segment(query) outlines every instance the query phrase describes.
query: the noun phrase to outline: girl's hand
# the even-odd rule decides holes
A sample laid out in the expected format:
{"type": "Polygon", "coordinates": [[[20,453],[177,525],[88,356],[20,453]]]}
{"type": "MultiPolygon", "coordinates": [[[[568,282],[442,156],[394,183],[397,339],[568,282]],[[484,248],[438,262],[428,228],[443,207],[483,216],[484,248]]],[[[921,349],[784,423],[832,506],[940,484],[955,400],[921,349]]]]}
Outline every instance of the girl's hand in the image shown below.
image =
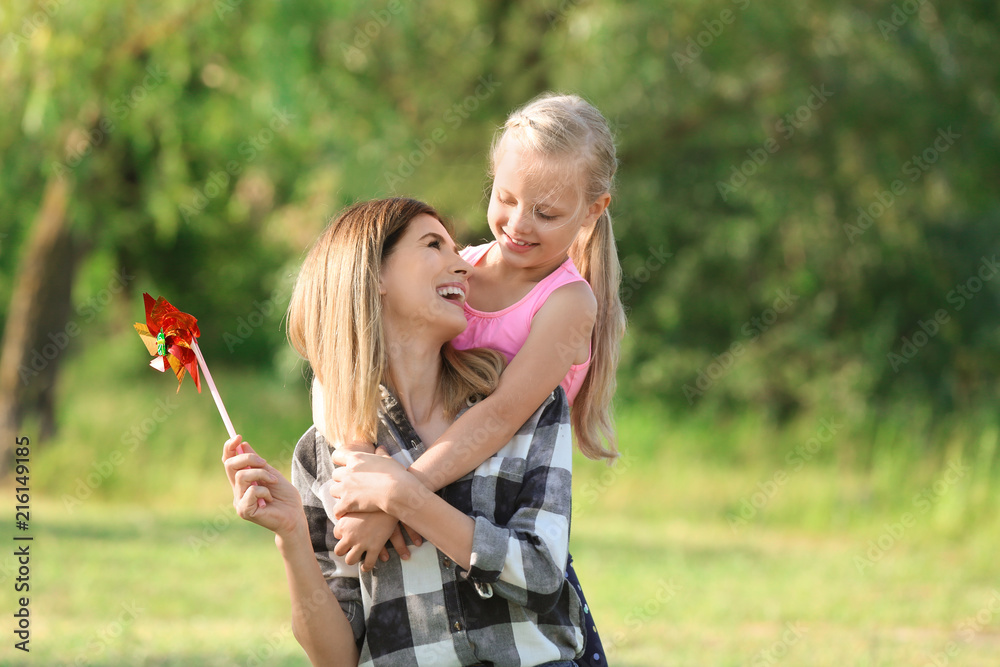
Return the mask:
{"type": "Polygon", "coordinates": [[[224,444],[222,460],[234,495],[233,504],[240,517],[269,529],[283,537],[287,537],[305,525],[301,498],[297,490],[281,473],[271,466],[238,435],[224,444]],[[239,454],[236,450],[241,443],[245,453],[239,454]],[[264,507],[259,507],[258,498],[267,502],[264,507]]]}
{"type": "MultiPolygon", "coordinates": [[[[350,565],[363,560],[361,567],[362,571],[371,571],[374,567],[377,559],[383,562],[388,561],[389,554],[385,545],[390,540],[402,560],[408,560],[410,553],[400,530],[399,524],[395,518],[381,511],[366,513],[349,513],[338,519],[334,532],[339,541],[334,550],[335,555],[345,556],[345,562],[350,565]]],[[[419,546],[422,542],[418,535],[413,538],[414,546],[419,546]]]]}
{"type": "Polygon", "coordinates": [[[339,519],[350,512],[369,512],[380,511],[390,515],[393,501],[398,499],[412,484],[419,484],[415,478],[407,473],[403,467],[390,457],[354,452],[338,449],[333,453],[333,462],[340,467],[334,469],[332,477],[331,495],[339,499],[334,508],[335,518],[339,519]]]}

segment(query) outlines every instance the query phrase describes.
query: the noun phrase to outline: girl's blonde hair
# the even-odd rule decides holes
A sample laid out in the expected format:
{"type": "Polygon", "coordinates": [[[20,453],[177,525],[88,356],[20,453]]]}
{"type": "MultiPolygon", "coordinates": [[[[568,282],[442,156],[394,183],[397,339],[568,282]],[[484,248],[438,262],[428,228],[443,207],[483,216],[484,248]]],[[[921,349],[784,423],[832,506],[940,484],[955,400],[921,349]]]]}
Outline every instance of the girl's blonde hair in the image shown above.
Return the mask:
{"type": "MultiPolygon", "coordinates": [[[[324,391],[325,436],[334,444],[359,440],[375,442],[380,396],[379,384],[389,385],[389,370],[394,352],[386,341],[379,281],[381,268],[410,223],[417,215],[426,214],[442,221],[437,212],[428,205],[412,199],[392,198],[356,203],[342,212],[324,231],[306,256],[293,290],[287,316],[288,340],[296,351],[309,362],[324,391]]],[[[495,389],[505,362],[501,353],[483,349],[456,351],[449,342],[442,347],[441,397],[448,419],[453,419],[471,396],[485,396],[495,389]]]]}
{"type": "MultiPolygon", "coordinates": [[[[598,305],[592,337],[592,361],[585,379],[575,399],[571,415],[573,430],[582,453],[592,459],[615,459],[618,455],[612,408],[621,343],[625,328],[625,315],[620,296],[621,271],[609,212],[606,208],[594,225],[581,230],[570,249],[569,254],[580,273],[592,287],[598,305]]],[[[614,140],[606,119],[595,107],[576,95],[557,95],[546,93],[512,113],[494,138],[491,154],[491,176],[495,175],[504,140],[509,137],[517,141],[523,149],[546,160],[554,158],[579,167],[583,178],[583,195],[588,205],[612,190],[617,161],[614,140]]]]}

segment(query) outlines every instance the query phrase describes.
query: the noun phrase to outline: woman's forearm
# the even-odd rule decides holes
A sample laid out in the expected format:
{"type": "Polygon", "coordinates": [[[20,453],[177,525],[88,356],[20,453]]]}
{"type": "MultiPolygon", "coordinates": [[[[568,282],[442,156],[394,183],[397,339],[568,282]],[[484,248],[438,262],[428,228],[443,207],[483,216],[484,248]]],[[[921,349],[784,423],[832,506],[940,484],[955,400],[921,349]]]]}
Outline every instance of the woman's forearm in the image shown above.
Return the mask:
{"type": "Polygon", "coordinates": [[[337,600],[326,583],[312,548],[307,526],[304,520],[293,532],[285,536],[276,535],[275,542],[283,559],[290,591],[293,634],[304,649],[313,665],[356,667],[358,660],[358,653],[352,628],[337,600]]]}

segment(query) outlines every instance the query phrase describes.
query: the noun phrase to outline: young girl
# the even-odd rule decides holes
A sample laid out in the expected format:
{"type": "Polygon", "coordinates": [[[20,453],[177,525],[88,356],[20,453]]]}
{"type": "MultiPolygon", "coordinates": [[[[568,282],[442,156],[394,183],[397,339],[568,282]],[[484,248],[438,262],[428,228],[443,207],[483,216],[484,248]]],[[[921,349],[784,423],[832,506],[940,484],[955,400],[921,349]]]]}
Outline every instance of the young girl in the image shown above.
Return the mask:
{"type": "MultiPolygon", "coordinates": [[[[555,387],[562,385],[571,405],[572,428],[581,452],[594,459],[617,457],[611,405],[625,317],[619,295],[620,271],[608,207],[617,162],[612,134],[599,110],[575,95],[543,95],[512,114],[496,136],[491,152],[492,191],[487,216],[495,241],[465,250],[462,257],[475,266],[465,307],[468,328],[452,342],[456,348],[488,347],[501,351],[509,362],[496,390],[453,423],[408,469],[428,487],[437,490],[469,473],[511,439],[555,387]]],[[[382,548],[397,522],[357,497],[345,493],[336,507],[337,514],[362,512],[340,521],[337,554],[370,570],[378,557],[389,558],[382,548]]],[[[586,653],[579,664],[605,664],[603,650],[588,612],[586,653]]],[[[327,408],[321,387],[314,386],[318,427],[327,408]]],[[[410,555],[401,534],[393,533],[392,543],[404,560],[410,555]]],[[[579,591],[571,560],[566,575],[579,591]]]]}

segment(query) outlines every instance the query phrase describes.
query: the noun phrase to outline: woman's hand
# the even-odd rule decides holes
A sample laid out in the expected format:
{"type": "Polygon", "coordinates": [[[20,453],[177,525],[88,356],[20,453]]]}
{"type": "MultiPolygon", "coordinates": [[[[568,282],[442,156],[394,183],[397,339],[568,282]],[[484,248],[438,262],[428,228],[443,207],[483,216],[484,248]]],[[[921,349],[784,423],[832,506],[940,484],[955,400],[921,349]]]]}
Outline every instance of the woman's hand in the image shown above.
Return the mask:
{"type": "Polygon", "coordinates": [[[224,444],[222,460],[234,495],[233,503],[240,517],[269,529],[285,538],[305,526],[305,518],[300,495],[297,490],[281,473],[271,466],[238,435],[224,444]],[[245,453],[237,453],[237,448],[242,444],[245,453]],[[267,502],[263,507],[259,506],[258,498],[267,502]]]}

